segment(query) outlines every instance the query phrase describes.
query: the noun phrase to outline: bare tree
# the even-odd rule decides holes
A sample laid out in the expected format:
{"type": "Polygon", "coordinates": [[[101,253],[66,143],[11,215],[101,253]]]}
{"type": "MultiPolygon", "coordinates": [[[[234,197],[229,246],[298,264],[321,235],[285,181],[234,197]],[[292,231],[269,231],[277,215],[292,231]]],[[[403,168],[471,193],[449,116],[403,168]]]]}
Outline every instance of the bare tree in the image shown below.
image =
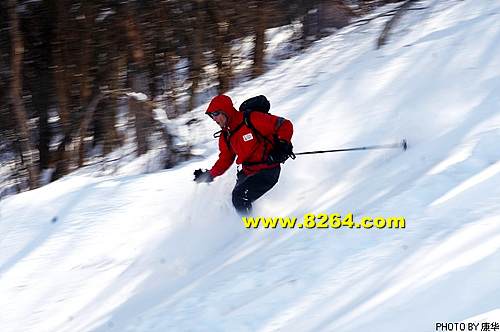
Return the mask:
{"type": "MultiPolygon", "coordinates": [[[[145,55],[142,43],[141,29],[137,21],[136,13],[131,6],[126,5],[124,9],[124,17],[125,19],[123,23],[127,39],[129,52],[131,80],[131,87],[133,91],[147,93],[146,87],[147,69],[145,62],[145,55]]],[[[129,106],[130,114],[134,120],[137,144],[137,151],[140,156],[148,151],[147,139],[147,129],[148,116],[140,103],[137,103],[135,98],[130,98],[129,106]]]]}
{"type": "Polygon", "coordinates": [[[252,77],[254,78],[259,76],[264,73],[264,63],[265,41],[265,32],[269,25],[268,20],[270,16],[270,8],[269,1],[263,0],[257,0],[256,3],[256,10],[254,30],[255,34],[255,41],[253,59],[253,66],[252,77]]]}
{"type": "Polygon", "coordinates": [[[10,93],[14,112],[19,130],[19,134],[21,146],[22,160],[28,172],[29,185],[30,189],[36,189],[39,185],[39,171],[37,165],[37,154],[34,142],[33,144],[31,131],[28,122],[28,117],[25,110],[22,98],[22,67],[24,51],[23,39],[19,26],[19,17],[17,11],[17,0],[9,0],[8,7],[10,22],[10,27],[12,43],[11,64],[11,76],[10,93]]]}

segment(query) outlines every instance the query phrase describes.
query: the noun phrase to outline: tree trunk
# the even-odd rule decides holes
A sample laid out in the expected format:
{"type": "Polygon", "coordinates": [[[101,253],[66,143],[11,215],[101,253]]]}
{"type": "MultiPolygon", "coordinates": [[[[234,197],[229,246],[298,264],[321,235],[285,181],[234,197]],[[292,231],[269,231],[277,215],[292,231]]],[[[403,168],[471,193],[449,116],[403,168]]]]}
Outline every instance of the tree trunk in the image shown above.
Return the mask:
{"type": "Polygon", "coordinates": [[[134,96],[129,98],[129,106],[130,112],[134,120],[135,129],[136,133],[137,147],[137,155],[139,156],[147,152],[148,148],[146,132],[147,124],[147,119],[146,112],[143,107],[142,103],[139,102],[134,96]]]}
{"type": "Polygon", "coordinates": [[[269,10],[268,6],[267,1],[257,1],[257,21],[254,29],[256,37],[255,38],[253,65],[252,77],[255,78],[259,76],[264,73],[264,60],[265,38],[265,32],[267,28],[268,24],[269,10]]]}
{"type": "Polygon", "coordinates": [[[230,57],[230,43],[226,40],[230,40],[229,33],[229,25],[222,24],[222,17],[220,5],[215,2],[212,0],[207,2],[207,14],[210,21],[209,26],[211,30],[210,33],[214,41],[213,49],[216,68],[217,66],[217,74],[218,82],[217,93],[222,94],[226,92],[231,88],[232,80],[232,73],[230,57]]]}
{"type": "Polygon", "coordinates": [[[201,80],[203,49],[203,36],[204,26],[205,8],[197,8],[195,20],[194,25],[194,30],[192,33],[192,47],[189,51],[190,65],[189,63],[190,79],[191,83],[189,104],[188,107],[188,111],[192,110],[196,105],[195,101],[197,96],[197,90],[199,86],[201,80]]]}
{"type": "MultiPolygon", "coordinates": [[[[147,74],[144,57],[144,53],[141,44],[141,39],[139,26],[136,22],[134,15],[134,11],[130,8],[126,8],[124,25],[129,46],[131,62],[129,71],[131,76],[131,85],[133,92],[147,92],[145,83],[147,74]]],[[[146,153],[148,149],[146,135],[148,129],[147,127],[147,123],[144,119],[145,114],[140,103],[132,97],[129,101],[129,109],[132,119],[134,119],[134,125],[136,133],[138,156],[146,153]]]]}
{"type": "Polygon", "coordinates": [[[175,56],[175,51],[171,50],[166,52],[164,61],[166,62],[166,74],[168,77],[168,84],[166,88],[170,90],[170,92],[167,96],[168,105],[171,107],[167,109],[167,115],[173,118],[177,117],[180,113],[179,108],[177,104],[177,87],[178,83],[177,81],[176,68],[177,60],[175,56]]]}
{"type": "MultiPolygon", "coordinates": [[[[213,37],[215,38],[214,51],[215,58],[217,69],[218,82],[219,82],[218,90],[218,94],[222,94],[230,90],[232,82],[231,66],[229,58],[230,58],[229,49],[228,44],[224,43],[224,37],[218,34],[213,37]]],[[[219,33],[218,31],[215,33],[219,33]]]]}
{"type": "Polygon", "coordinates": [[[10,92],[13,103],[14,113],[17,121],[21,144],[22,156],[21,156],[28,173],[29,189],[34,189],[39,187],[39,170],[37,164],[37,153],[31,137],[31,132],[28,123],[28,118],[23,104],[22,95],[22,65],[24,53],[23,39],[19,27],[19,18],[16,8],[17,4],[17,0],[9,0],[8,5],[12,43],[11,68],[11,79],[10,92]]]}
{"type": "Polygon", "coordinates": [[[80,29],[80,34],[82,39],[82,48],[79,54],[79,66],[80,89],[81,99],[83,103],[91,96],[92,90],[90,82],[91,80],[92,54],[92,22],[94,21],[95,15],[92,9],[92,5],[86,2],[83,2],[83,10],[84,16],[82,20],[83,22],[83,28],[80,29]]]}
{"type": "Polygon", "coordinates": [[[71,85],[70,81],[67,76],[67,68],[65,59],[69,56],[73,56],[66,51],[66,37],[67,29],[66,27],[67,17],[66,13],[67,9],[64,0],[57,0],[54,4],[54,12],[57,22],[57,32],[55,40],[52,44],[52,52],[53,70],[58,113],[60,118],[60,124],[63,137],[62,141],[59,146],[50,163],[56,167],[53,180],[69,173],[70,169],[71,151],[66,150],[72,140],[73,129],[71,123],[69,89],[71,85]]]}
{"type": "Polygon", "coordinates": [[[84,112],[81,122],[79,126],[80,137],[78,143],[77,152],[78,150],[78,167],[82,167],[84,162],[85,152],[84,140],[90,124],[95,112],[95,110],[103,95],[99,94],[89,98],[90,102],[89,102],[88,106],[84,108],[84,112]]]}
{"type": "Polygon", "coordinates": [[[413,0],[406,0],[406,2],[398,8],[396,13],[394,15],[386,24],[384,29],[378,39],[377,44],[377,49],[378,49],[385,45],[389,34],[392,28],[400,18],[407,9],[413,4],[413,0]]]}

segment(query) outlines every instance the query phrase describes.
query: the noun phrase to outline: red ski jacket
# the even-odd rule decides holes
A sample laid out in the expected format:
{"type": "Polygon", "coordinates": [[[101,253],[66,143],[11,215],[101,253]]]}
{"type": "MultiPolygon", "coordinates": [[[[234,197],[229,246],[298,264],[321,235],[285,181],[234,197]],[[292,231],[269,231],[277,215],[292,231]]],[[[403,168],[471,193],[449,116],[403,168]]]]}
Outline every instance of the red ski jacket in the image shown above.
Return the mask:
{"type": "Polygon", "coordinates": [[[205,114],[213,112],[220,111],[224,112],[229,119],[223,129],[228,135],[222,134],[219,138],[219,158],[209,172],[214,178],[221,175],[231,166],[235,159],[237,164],[243,165],[243,171],[250,176],[262,169],[275,167],[279,164],[267,164],[266,161],[270,150],[272,149],[275,135],[280,139],[290,142],[293,134],[293,125],[289,120],[276,116],[255,111],[249,114],[251,124],[266,138],[268,142],[250,128],[244,122],[244,113],[236,110],[233,106],[231,99],[227,96],[223,95],[219,95],[212,100],[205,114]],[[225,141],[227,136],[229,142],[225,141]]]}

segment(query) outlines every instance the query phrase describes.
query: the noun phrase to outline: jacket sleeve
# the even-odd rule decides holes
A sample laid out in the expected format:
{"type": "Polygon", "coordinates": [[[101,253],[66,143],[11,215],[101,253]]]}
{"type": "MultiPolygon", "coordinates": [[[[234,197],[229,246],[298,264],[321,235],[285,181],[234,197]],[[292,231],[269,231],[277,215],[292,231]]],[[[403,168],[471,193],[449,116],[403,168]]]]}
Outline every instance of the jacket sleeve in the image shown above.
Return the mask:
{"type": "Polygon", "coordinates": [[[250,115],[250,121],[255,127],[262,135],[267,136],[277,135],[279,139],[282,139],[290,143],[293,133],[293,127],[292,122],[282,117],[279,117],[274,115],[266,114],[258,112],[252,112],[250,115]]]}
{"type": "Polygon", "coordinates": [[[235,159],[236,155],[229,149],[226,141],[222,134],[219,138],[219,149],[220,151],[218,159],[209,172],[214,178],[223,174],[233,163],[235,159]]]}

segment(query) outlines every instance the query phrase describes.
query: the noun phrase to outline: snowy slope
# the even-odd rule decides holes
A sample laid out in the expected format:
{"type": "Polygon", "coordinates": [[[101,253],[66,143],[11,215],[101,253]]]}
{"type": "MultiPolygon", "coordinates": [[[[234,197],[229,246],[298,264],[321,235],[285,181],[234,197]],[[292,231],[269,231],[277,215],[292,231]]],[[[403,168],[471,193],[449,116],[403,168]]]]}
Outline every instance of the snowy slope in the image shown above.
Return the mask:
{"type": "MultiPolygon", "coordinates": [[[[217,157],[216,143],[210,136],[218,127],[207,117],[194,134],[205,157],[154,174],[137,174],[136,169],[113,176],[97,176],[88,168],[37,190],[17,195],[0,202],[0,331],[436,331],[436,323],[500,323],[500,3],[496,1],[420,1],[421,9],[406,14],[386,46],[376,51],[376,40],[386,18],[347,28],[317,43],[307,54],[285,61],[267,74],[228,93],[238,106],[247,97],[263,93],[271,100],[272,112],[289,118],[295,125],[295,152],[408,141],[408,151],[394,149],[299,156],[284,165],[279,184],[254,205],[257,217],[294,217],[303,222],[305,213],[352,215],[357,223],[364,217],[405,217],[407,228],[246,229],[230,205],[230,192],[234,184],[235,167],[211,184],[196,185],[192,180],[193,169],[210,167],[217,157]]],[[[202,118],[204,106],[196,111],[202,118]]]]}

